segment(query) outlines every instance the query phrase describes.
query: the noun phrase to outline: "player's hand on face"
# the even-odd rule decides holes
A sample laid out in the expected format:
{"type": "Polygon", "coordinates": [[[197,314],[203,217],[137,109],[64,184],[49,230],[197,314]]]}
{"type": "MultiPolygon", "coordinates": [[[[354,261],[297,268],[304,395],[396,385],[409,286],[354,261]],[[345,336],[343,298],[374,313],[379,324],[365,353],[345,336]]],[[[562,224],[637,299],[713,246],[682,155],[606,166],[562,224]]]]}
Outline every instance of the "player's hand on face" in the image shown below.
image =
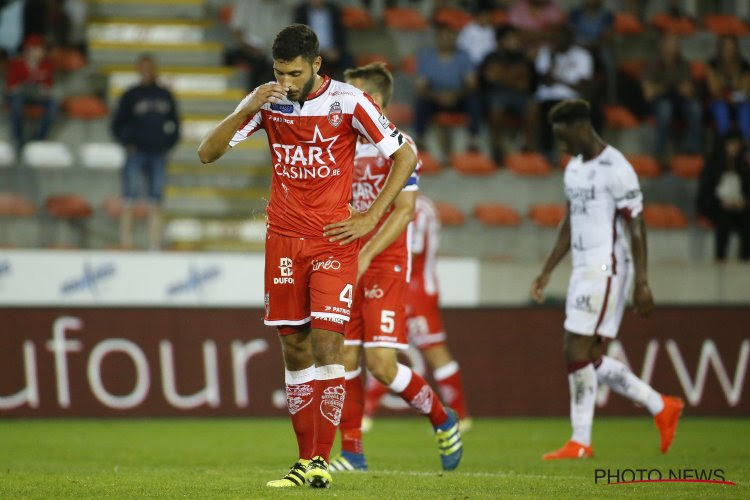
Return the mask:
{"type": "Polygon", "coordinates": [[[543,303],[544,299],[544,290],[547,285],[549,281],[549,274],[541,274],[535,278],[532,283],[530,292],[533,299],[538,303],[543,303]]]}
{"type": "Polygon", "coordinates": [[[350,215],[348,219],[330,224],[324,227],[324,236],[329,238],[330,243],[338,241],[340,245],[346,245],[367,234],[374,228],[377,223],[367,212],[358,212],[349,206],[350,215]]]}
{"type": "Polygon", "coordinates": [[[244,108],[251,112],[257,112],[265,103],[275,103],[285,99],[288,89],[277,82],[269,82],[258,87],[253,96],[244,108]]]}
{"type": "Polygon", "coordinates": [[[634,305],[639,315],[646,317],[652,313],[654,308],[654,302],[651,290],[647,283],[642,283],[640,284],[636,284],[634,292],[634,305]]]}

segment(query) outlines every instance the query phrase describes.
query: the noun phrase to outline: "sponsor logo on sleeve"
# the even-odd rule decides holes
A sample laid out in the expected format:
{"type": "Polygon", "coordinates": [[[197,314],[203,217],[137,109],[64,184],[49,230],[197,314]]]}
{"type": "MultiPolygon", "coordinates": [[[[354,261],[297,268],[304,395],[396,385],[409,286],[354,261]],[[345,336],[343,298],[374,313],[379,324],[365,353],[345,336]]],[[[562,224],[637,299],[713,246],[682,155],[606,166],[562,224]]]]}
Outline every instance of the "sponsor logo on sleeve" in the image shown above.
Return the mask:
{"type": "Polygon", "coordinates": [[[390,125],[388,118],[384,115],[382,113],[378,119],[378,121],[383,129],[388,129],[390,125]]]}
{"type": "Polygon", "coordinates": [[[294,112],[294,108],[292,104],[287,104],[271,103],[270,107],[272,111],[278,111],[282,113],[290,114],[294,112]]]}

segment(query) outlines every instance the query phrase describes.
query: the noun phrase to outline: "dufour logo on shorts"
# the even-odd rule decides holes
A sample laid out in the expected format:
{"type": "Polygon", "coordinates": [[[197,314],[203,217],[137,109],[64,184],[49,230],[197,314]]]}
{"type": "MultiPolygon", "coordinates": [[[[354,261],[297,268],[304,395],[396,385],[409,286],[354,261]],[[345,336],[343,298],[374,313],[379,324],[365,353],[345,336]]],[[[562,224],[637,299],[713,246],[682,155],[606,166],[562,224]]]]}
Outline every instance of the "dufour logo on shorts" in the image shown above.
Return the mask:
{"type": "Polygon", "coordinates": [[[293,271],[293,262],[291,258],[285,257],[281,257],[279,265],[280,277],[274,277],[274,284],[294,284],[293,271]]]}
{"type": "Polygon", "coordinates": [[[340,422],[346,392],[343,385],[339,385],[334,387],[326,387],[321,396],[320,411],[323,416],[336,426],[338,426],[340,422]]]}
{"type": "Polygon", "coordinates": [[[364,293],[365,298],[370,299],[379,299],[383,297],[384,293],[383,289],[379,288],[379,284],[374,284],[371,289],[365,288],[364,293]]]}
{"type": "Polygon", "coordinates": [[[325,270],[337,270],[341,268],[340,262],[329,257],[329,259],[324,261],[312,260],[312,271],[325,270]]]}

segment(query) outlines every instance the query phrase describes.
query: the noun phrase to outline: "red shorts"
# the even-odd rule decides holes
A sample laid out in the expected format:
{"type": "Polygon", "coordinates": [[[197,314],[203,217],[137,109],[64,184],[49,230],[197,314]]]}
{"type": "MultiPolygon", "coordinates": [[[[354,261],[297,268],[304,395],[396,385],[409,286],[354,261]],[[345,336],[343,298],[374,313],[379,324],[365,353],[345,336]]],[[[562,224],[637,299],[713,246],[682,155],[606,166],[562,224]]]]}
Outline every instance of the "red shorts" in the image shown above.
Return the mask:
{"type": "Polygon", "coordinates": [[[345,345],[364,345],[364,347],[387,347],[399,349],[408,349],[405,324],[406,312],[404,302],[407,284],[405,270],[398,273],[392,271],[388,272],[381,269],[370,269],[362,277],[357,285],[352,313],[351,321],[346,330],[345,345]]]}
{"type": "Polygon", "coordinates": [[[446,337],[439,310],[439,294],[427,294],[421,281],[413,279],[409,285],[406,298],[406,310],[407,314],[406,325],[409,342],[422,350],[444,344],[446,337]]]}
{"type": "Polygon", "coordinates": [[[284,236],[269,231],[266,238],[265,257],[265,325],[278,326],[280,335],[295,333],[295,328],[311,323],[309,327],[343,333],[349,320],[357,271],[359,246],[355,243],[343,246],[328,242],[325,238],[311,239],[284,236]]]}

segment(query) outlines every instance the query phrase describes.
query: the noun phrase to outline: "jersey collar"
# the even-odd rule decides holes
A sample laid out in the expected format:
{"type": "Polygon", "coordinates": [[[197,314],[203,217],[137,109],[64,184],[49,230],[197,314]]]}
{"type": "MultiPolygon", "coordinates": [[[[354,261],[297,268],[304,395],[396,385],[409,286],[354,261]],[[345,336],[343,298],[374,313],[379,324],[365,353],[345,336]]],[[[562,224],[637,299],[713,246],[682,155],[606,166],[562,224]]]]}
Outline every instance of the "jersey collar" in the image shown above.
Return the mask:
{"type": "Polygon", "coordinates": [[[306,101],[313,100],[321,95],[327,90],[330,85],[331,80],[329,76],[323,75],[324,80],[318,90],[312,93],[307,96],[306,101]]]}

